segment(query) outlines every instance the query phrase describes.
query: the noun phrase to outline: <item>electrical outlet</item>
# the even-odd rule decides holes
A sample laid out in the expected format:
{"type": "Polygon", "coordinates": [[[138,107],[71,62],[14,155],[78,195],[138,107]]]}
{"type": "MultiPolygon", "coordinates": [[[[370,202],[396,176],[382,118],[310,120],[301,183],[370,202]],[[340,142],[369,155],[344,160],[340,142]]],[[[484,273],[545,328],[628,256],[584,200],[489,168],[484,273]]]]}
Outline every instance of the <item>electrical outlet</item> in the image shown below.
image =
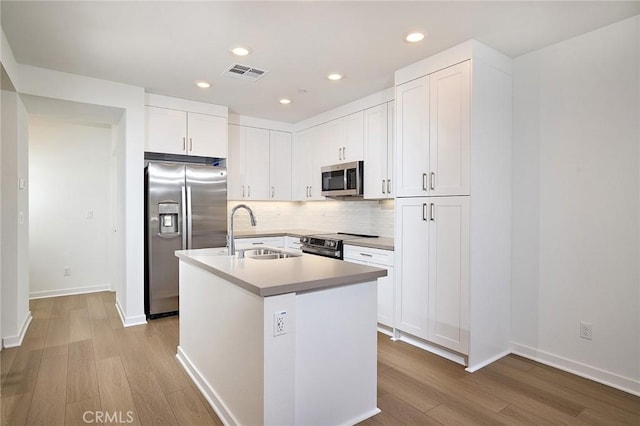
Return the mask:
{"type": "Polygon", "coordinates": [[[286,316],[287,312],[285,311],[281,311],[279,312],[275,312],[274,315],[274,336],[279,336],[285,334],[286,334],[286,316]]]}
{"type": "Polygon", "coordinates": [[[592,323],[580,322],[580,337],[585,339],[592,340],[592,323]]]}
{"type": "Polygon", "coordinates": [[[64,276],[70,276],[71,274],[71,267],[69,266],[65,266],[64,269],[64,276]]]}

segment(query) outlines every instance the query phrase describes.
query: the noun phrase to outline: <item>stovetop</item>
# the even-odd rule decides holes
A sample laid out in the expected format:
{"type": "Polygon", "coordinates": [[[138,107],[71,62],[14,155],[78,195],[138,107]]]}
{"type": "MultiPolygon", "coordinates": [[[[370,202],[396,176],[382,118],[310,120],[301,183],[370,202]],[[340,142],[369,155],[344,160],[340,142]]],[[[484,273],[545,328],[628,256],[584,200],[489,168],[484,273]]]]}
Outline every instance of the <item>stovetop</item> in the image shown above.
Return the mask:
{"type": "Polygon", "coordinates": [[[365,238],[376,238],[379,236],[374,235],[358,234],[338,232],[338,233],[308,235],[308,237],[330,240],[347,240],[365,238]]]}

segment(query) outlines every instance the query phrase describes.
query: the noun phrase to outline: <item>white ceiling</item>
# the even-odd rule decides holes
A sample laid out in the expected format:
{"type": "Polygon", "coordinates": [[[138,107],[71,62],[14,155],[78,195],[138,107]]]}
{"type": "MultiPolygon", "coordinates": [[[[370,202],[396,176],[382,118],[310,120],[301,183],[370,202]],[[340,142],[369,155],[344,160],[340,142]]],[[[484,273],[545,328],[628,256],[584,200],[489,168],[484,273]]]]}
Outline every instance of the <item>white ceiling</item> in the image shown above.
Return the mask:
{"type": "Polygon", "coordinates": [[[473,37],[512,58],[640,13],[640,1],[492,2],[357,1],[350,2],[306,1],[301,2],[237,1],[171,2],[1,1],[2,26],[16,59],[20,63],[142,86],[149,92],[229,106],[230,112],[279,121],[294,123],[391,86],[395,70],[473,37]],[[257,82],[242,81],[220,75],[234,62],[269,70],[268,74],[257,82]],[[411,46],[403,41],[403,35],[412,30],[422,30],[428,34],[424,41],[411,46]],[[250,56],[239,58],[229,53],[229,47],[244,43],[254,50],[250,56]],[[346,77],[336,83],[325,79],[329,72],[342,72],[346,77]],[[194,82],[200,79],[209,80],[213,86],[205,91],[194,86],[194,82]],[[280,97],[290,97],[293,102],[287,106],[277,103],[280,97]]]}

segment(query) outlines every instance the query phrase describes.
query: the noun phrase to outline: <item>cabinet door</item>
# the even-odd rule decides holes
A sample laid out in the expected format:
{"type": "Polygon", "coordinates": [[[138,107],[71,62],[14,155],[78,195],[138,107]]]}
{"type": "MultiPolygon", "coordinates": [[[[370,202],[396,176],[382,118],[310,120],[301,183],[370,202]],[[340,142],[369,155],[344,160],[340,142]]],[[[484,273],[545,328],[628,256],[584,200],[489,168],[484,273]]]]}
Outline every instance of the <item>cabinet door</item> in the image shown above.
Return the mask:
{"type": "Polygon", "coordinates": [[[323,147],[322,152],[319,152],[320,157],[319,166],[325,166],[344,162],[342,151],[346,143],[345,122],[345,118],[341,118],[327,122],[317,127],[317,144],[323,147]]]}
{"type": "MultiPolygon", "coordinates": [[[[388,327],[394,327],[394,267],[385,267],[387,270],[387,276],[385,277],[378,278],[378,323],[382,324],[388,327]]],[[[381,265],[373,264],[370,266],[379,267],[384,267],[381,265]]]]}
{"type": "Polygon", "coordinates": [[[395,272],[397,281],[395,302],[396,322],[396,328],[427,340],[428,302],[428,278],[429,223],[427,218],[428,198],[423,197],[419,198],[396,198],[396,238],[397,244],[395,264],[395,272]]]}
{"type": "Polygon", "coordinates": [[[310,184],[310,195],[309,200],[324,200],[327,198],[321,195],[322,186],[321,166],[326,165],[322,163],[322,155],[327,151],[324,147],[316,142],[316,140],[312,139],[310,147],[311,157],[310,184]]]}
{"type": "Polygon", "coordinates": [[[270,184],[270,200],[292,200],[292,156],[291,133],[278,131],[270,131],[270,184]]]}
{"type": "Polygon", "coordinates": [[[429,207],[429,277],[428,340],[464,354],[468,354],[469,336],[469,197],[432,197],[428,199],[429,207]]]}
{"type": "Polygon", "coordinates": [[[186,113],[181,111],[150,106],[145,107],[146,150],[152,152],[174,154],[186,154],[187,142],[186,138],[187,124],[186,113]]]}
{"type": "Polygon", "coordinates": [[[364,111],[364,199],[380,199],[387,198],[387,171],[388,143],[387,139],[388,135],[387,130],[387,104],[383,104],[364,111]]]}
{"type": "Polygon", "coordinates": [[[344,143],[342,147],[342,158],[341,162],[350,162],[363,160],[364,139],[364,111],[359,111],[359,112],[349,115],[344,118],[344,143]]]}
{"type": "Polygon", "coordinates": [[[245,150],[245,174],[246,178],[245,183],[245,199],[260,200],[269,200],[269,137],[269,130],[249,127],[246,127],[245,150]]]}
{"type": "Polygon", "coordinates": [[[305,201],[309,199],[310,195],[309,189],[312,183],[311,178],[312,166],[313,162],[311,149],[314,139],[314,129],[312,128],[297,133],[295,147],[293,151],[299,154],[293,159],[296,163],[295,168],[297,175],[293,183],[294,189],[294,197],[296,200],[305,201]]]}
{"type": "Polygon", "coordinates": [[[395,127],[394,123],[395,119],[395,103],[393,101],[387,103],[387,176],[387,193],[386,191],[387,198],[393,198],[395,193],[394,186],[395,182],[391,181],[394,174],[394,165],[395,167],[394,159],[395,137],[395,127]]]}
{"type": "Polygon", "coordinates": [[[430,195],[470,195],[470,62],[466,61],[430,75],[429,90],[430,102],[430,195]]]}
{"type": "Polygon", "coordinates": [[[429,75],[406,83],[396,87],[396,97],[395,101],[396,115],[396,143],[395,168],[396,196],[424,196],[428,194],[429,151],[429,75]]]}
{"type": "Polygon", "coordinates": [[[227,121],[224,117],[188,112],[187,117],[188,155],[192,155],[221,158],[227,158],[228,152],[227,121]]]}
{"type": "Polygon", "coordinates": [[[245,145],[244,140],[246,136],[246,127],[235,125],[228,125],[229,145],[229,153],[227,161],[227,174],[228,180],[227,184],[228,190],[228,199],[233,200],[241,200],[244,198],[245,182],[245,145]]]}

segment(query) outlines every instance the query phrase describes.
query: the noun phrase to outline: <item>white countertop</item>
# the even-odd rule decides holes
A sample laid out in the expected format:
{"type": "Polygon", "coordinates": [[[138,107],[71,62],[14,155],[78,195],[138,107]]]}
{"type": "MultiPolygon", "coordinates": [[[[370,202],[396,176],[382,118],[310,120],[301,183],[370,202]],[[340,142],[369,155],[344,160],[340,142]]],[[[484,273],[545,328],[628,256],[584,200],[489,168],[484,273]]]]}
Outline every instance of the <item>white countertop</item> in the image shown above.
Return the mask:
{"type": "Polygon", "coordinates": [[[256,259],[249,257],[241,259],[228,255],[226,247],[205,249],[175,251],[180,260],[200,268],[239,286],[250,292],[262,297],[316,290],[331,287],[371,281],[387,275],[387,270],[314,255],[304,255],[297,257],[281,259],[256,259]]]}

